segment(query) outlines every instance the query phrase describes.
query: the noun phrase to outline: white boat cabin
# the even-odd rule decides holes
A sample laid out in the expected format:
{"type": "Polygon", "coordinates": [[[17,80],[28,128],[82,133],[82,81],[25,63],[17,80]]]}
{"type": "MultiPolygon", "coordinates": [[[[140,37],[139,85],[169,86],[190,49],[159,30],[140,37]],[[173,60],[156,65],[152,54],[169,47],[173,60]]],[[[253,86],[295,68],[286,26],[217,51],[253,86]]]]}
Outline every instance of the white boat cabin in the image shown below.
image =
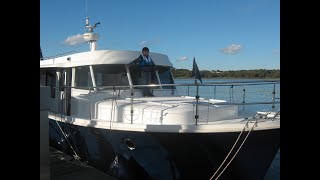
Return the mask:
{"type": "MultiPolygon", "coordinates": [[[[156,86],[150,87],[152,93],[152,97],[146,97],[143,93],[144,88],[135,85],[144,85],[140,79],[143,78],[136,65],[129,64],[141,54],[137,51],[97,50],[69,55],[40,61],[40,85],[50,86],[51,90],[50,107],[51,112],[69,117],[88,120],[105,121],[112,121],[120,123],[161,124],[195,124],[195,97],[183,97],[179,96],[175,86],[166,86],[175,83],[171,71],[172,65],[167,56],[162,54],[154,53],[149,53],[157,69],[153,72],[151,84],[156,86]]],[[[237,118],[238,114],[238,107],[234,105],[220,106],[212,105],[217,102],[226,102],[224,101],[211,99],[201,103],[208,104],[205,106],[199,106],[200,122],[209,122],[237,118]]]]}

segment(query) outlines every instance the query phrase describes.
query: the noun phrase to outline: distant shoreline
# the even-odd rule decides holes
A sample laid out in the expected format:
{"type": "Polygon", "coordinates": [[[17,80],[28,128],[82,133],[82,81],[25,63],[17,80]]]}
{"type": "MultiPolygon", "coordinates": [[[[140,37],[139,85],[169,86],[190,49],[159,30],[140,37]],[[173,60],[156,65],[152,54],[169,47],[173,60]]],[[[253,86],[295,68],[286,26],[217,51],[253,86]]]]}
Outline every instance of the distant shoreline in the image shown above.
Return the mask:
{"type": "MultiPolygon", "coordinates": [[[[203,70],[199,71],[200,75],[202,79],[220,79],[218,78],[225,79],[280,79],[280,69],[273,70],[261,69],[256,69],[254,70],[232,70],[228,71],[212,70],[203,70]]],[[[177,78],[184,78],[182,79],[192,78],[192,70],[184,69],[173,69],[172,72],[174,77],[177,78]]]]}

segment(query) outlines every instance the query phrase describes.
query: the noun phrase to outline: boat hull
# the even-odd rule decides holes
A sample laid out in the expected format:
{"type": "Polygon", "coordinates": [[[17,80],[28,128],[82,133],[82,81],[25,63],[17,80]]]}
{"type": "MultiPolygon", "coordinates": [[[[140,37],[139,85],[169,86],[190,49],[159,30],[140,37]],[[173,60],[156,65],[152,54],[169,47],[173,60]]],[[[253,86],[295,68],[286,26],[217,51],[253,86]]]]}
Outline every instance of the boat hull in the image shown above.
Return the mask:
{"type": "MultiPolygon", "coordinates": [[[[220,165],[234,144],[240,132],[191,133],[145,132],[125,131],[104,129],[80,126],[61,122],[50,119],[50,133],[49,138],[51,146],[68,154],[73,155],[75,151],[83,161],[87,161],[92,166],[119,179],[203,179],[208,180],[214,173],[220,165]],[[61,133],[60,126],[65,134],[65,136],[61,133]],[[70,147],[69,142],[72,146],[74,151],[70,147]]],[[[219,179],[247,179],[262,180],[280,147],[280,128],[275,129],[252,131],[248,138],[237,155],[219,179]]],[[[249,132],[245,132],[240,139],[234,151],[238,149],[245,136],[249,132]]],[[[234,153],[231,153],[229,160],[234,153]]]]}

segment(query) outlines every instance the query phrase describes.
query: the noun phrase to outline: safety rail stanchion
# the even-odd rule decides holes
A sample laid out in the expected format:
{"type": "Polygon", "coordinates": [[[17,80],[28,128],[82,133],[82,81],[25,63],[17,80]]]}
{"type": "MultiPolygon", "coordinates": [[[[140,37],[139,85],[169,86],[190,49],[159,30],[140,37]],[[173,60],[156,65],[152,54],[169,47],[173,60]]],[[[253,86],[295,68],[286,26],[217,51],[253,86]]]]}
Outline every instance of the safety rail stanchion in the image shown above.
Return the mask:
{"type": "Polygon", "coordinates": [[[272,107],[272,111],[274,111],[275,107],[275,86],[276,86],[274,82],[273,90],[272,94],[273,93],[272,103],[273,101],[272,107]]]}
{"type": "Polygon", "coordinates": [[[131,118],[131,124],[133,124],[133,112],[134,114],[133,109],[133,102],[134,90],[133,92],[134,88],[132,86],[131,91],[131,106],[130,110],[131,118]]]}
{"type": "Polygon", "coordinates": [[[246,93],[245,94],[246,91],[244,85],[243,87],[243,99],[242,103],[244,104],[242,107],[243,107],[243,112],[245,108],[245,97],[246,93]]]}
{"type": "Polygon", "coordinates": [[[110,126],[110,130],[111,128],[111,122],[113,121],[115,114],[114,116],[115,112],[114,114],[114,108],[115,110],[114,104],[116,96],[116,90],[115,86],[113,86],[112,101],[111,107],[111,111],[110,126]]]}
{"type": "Polygon", "coordinates": [[[200,85],[196,84],[196,116],[195,114],[196,125],[198,125],[198,119],[199,117],[198,112],[198,108],[199,96],[198,92],[199,94],[199,86],[200,85]]]}
{"type": "Polygon", "coordinates": [[[92,120],[92,112],[91,99],[91,88],[89,88],[89,101],[90,115],[90,120],[92,120]]]}

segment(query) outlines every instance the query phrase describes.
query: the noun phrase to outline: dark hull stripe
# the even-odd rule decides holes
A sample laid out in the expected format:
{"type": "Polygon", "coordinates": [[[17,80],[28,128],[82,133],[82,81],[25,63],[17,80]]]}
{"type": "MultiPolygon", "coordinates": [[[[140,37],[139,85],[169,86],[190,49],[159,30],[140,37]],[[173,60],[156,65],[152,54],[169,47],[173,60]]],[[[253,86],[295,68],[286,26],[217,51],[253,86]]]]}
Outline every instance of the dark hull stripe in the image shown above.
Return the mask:
{"type": "MultiPolygon", "coordinates": [[[[102,171],[121,179],[201,179],[208,180],[219,166],[233,145],[240,132],[212,133],[175,133],[153,132],[140,132],[111,130],[73,125],[59,122],[63,130],[67,135],[69,140],[77,153],[84,161],[88,161],[90,165],[102,171]],[[114,161],[116,156],[117,162],[114,161]]],[[[256,180],[263,179],[280,146],[280,128],[268,130],[252,131],[250,135],[240,151],[233,161],[223,174],[220,179],[244,179],[248,180],[252,179],[256,180]]],[[[50,120],[50,146],[69,154],[73,153],[63,136],[54,120],[50,120]]],[[[244,138],[247,132],[243,135],[235,149],[237,149],[244,138]]]]}

